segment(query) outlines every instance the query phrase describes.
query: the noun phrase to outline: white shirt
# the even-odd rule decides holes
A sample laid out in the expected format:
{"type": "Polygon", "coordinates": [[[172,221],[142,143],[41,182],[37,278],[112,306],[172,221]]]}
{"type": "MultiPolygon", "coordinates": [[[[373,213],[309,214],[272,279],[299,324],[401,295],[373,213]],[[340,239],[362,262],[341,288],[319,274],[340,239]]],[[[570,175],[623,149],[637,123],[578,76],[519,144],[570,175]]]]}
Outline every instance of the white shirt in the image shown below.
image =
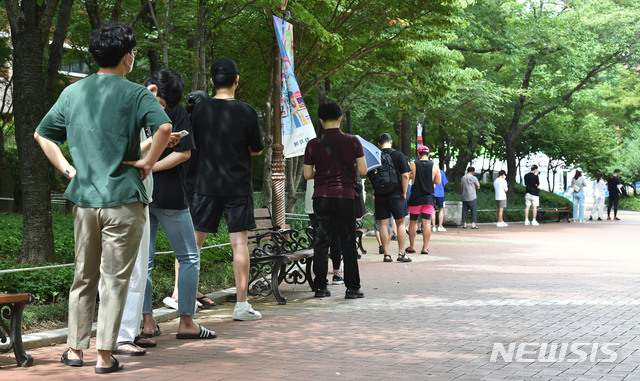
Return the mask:
{"type": "Polygon", "coordinates": [[[596,197],[600,197],[604,198],[607,187],[603,179],[593,183],[594,196],[596,197]]]}
{"type": "Polygon", "coordinates": [[[506,200],[507,198],[506,193],[508,189],[507,182],[504,177],[499,177],[494,181],[495,195],[495,199],[496,201],[501,200],[506,200]]]}

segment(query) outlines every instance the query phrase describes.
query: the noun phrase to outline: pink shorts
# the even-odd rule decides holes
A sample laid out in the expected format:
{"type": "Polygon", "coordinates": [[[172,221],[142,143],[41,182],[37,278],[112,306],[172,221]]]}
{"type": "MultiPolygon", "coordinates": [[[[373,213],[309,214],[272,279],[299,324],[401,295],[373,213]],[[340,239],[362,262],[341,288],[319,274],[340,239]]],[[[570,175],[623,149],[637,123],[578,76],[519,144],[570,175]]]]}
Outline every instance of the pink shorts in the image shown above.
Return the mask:
{"type": "Polygon", "coordinates": [[[426,204],[425,205],[409,206],[408,207],[409,213],[414,215],[423,213],[432,215],[434,212],[434,205],[430,205],[426,204]]]}

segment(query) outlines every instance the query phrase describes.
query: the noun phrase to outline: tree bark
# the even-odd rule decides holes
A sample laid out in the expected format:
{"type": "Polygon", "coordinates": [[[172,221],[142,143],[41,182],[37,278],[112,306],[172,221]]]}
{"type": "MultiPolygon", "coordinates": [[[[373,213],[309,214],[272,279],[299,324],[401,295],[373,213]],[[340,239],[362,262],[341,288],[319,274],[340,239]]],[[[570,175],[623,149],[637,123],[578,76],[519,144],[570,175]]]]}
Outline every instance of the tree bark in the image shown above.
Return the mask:
{"type": "Polygon", "coordinates": [[[206,91],[207,87],[206,60],[207,30],[207,25],[206,25],[208,14],[206,0],[199,0],[198,5],[198,12],[194,37],[194,52],[192,64],[193,69],[192,84],[192,91],[198,90],[202,90],[206,91]]]}
{"type": "Polygon", "coordinates": [[[400,151],[404,153],[408,158],[414,157],[411,149],[412,137],[413,132],[410,113],[406,110],[402,111],[402,116],[400,126],[400,151]]]}
{"type": "Polygon", "coordinates": [[[10,24],[13,47],[13,92],[15,123],[15,135],[20,163],[21,193],[23,204],[23,240],[20,261],[32,263],[55,260],[55,255],[51,216],[51,188],[48,176],[50,165],[43,152],[33,137],[35,129],[46,112],[44,90],[45,79],[43,69],[45,48],[48,42],[52,21],[57,7],[58,1],[12,1],[6,0],[7,15],[10,24]]]}

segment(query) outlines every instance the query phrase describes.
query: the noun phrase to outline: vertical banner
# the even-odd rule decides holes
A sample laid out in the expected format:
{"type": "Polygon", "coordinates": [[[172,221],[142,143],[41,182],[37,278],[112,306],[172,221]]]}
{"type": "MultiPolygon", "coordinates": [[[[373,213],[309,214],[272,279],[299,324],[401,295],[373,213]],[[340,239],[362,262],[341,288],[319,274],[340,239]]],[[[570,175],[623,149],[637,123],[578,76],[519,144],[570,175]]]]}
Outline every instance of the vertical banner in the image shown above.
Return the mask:
{"type": "Polygon", "coordinates": [[[315,131],[294,74],[293,57],[293,34],[292,25],[273,15],[274,23],[274,27],[279,45],[282,62],[281,116],[282,124],[282,143],[284,146],[284,157],[289,158],[303,155],[307,142],[315,137],[315,131]]]}
{"type": "Polygon", "coordinates": [[[417,126],[417,140],[416,149],[423,145],[424,145],[423,140],[423,127],[421,123],[418,123],[417,126]]]}

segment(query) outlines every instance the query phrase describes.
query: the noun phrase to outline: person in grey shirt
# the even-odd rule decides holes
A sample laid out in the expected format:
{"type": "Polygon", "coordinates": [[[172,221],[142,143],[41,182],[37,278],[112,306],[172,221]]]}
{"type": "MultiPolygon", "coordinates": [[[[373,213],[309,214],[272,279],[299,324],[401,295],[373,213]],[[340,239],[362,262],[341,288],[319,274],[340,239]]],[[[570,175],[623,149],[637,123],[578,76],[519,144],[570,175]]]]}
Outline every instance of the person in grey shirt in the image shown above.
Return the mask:
{"type": "Polygon", "coordinates": [[[475,176],[475,167],[468,167],[466,175],[462,177],[461,181],[462,205],[462,220],[463,228],[467,229],[467,220],[468,210],[471,210],[472,216],[472,229],[478,229],[477,224],[477,200],[476,189],[480,189],[480,184],[478,180],[475,176]]]}

